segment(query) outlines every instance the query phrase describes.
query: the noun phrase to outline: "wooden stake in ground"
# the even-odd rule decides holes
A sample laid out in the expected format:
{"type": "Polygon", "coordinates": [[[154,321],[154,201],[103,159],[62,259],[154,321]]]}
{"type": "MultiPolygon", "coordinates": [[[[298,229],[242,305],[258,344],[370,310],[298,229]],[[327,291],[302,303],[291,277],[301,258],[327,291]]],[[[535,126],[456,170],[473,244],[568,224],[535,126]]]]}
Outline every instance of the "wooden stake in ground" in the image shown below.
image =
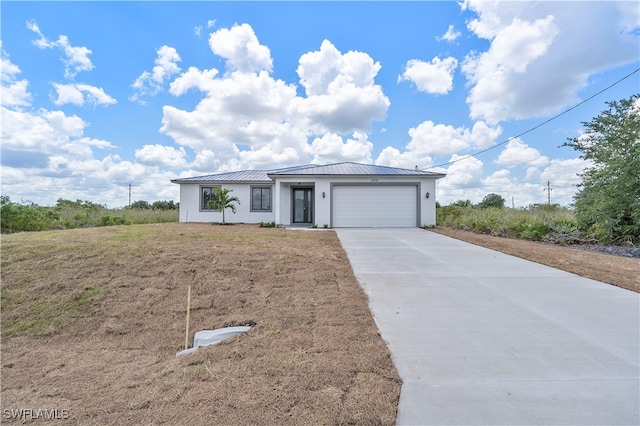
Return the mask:
{"type": "Polygon", "coordinates": [[[185,343],[185,347],[184,345],[185,350],[188,349],[189,328],[190,305],[190,300],[191,286],[188,286],[187,303],[186,322],[185,343]]]}

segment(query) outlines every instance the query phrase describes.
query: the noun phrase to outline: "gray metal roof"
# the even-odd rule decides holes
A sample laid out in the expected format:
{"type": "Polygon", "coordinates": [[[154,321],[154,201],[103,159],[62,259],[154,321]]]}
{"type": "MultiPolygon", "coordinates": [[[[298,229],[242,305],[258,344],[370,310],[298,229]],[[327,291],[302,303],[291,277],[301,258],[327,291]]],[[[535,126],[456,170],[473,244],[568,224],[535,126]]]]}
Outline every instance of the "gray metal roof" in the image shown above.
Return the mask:
{"type": "Polygon", "coordinates": [[[391,167],[356,163],[350,162],[343,162],[334,164],[320,165],[311,164],[271,170],[252,170],[232,172],[185,178],[171,180],[172,183],[228,182],[273,182],[272,177],[283,176],[320,176],[329,175],[352,176],[419,176],[423,177],[428,176],[438,178],[446,176],[441,173],[430,172],[412,169],[406,169],[391,167]]]}
{"type": "Polygon", "coordinates": [[[423,176],[444,177],[444,174],[424,171],[413,169],[407,169],[384,166],[346,162],[323,165],[308,165],[279,170],[275,170],[268,173],[269,176],[313,175],[342,175],[346,176],[361,175],[390,176],[423,176]]]}
{"type": "Polygon", "coordinates": [[[215,174],[177,179],[171,180],[172,183],[188,183],[211,182],[273,182],[267,175],[268,171],[262,170],[248,170],[246,171],[227,172],[219,174],[215,174]]]}

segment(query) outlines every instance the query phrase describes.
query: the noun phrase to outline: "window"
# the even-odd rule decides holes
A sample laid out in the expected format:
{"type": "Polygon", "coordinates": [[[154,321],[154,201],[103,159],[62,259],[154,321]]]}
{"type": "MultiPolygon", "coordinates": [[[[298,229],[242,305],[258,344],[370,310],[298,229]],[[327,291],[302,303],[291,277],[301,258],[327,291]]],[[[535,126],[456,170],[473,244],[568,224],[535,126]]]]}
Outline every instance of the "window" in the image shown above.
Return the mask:
{"type": "Polygon", "coordinates": [[[252,186],[251,189],[251,211],[271,211],[271,186],[264,187],[252,186]]]}
{"type": "Polygon", "coordinates": [[[220,186],[211,186],[205,187],[204,185],[201,189],[201,198],[200,196],[201,202],[200,209],[203,210],[215,211],[219,211],[219,209],[212,208],[214,207],[209,204],[217,200],[216,190],[220,186]]]}

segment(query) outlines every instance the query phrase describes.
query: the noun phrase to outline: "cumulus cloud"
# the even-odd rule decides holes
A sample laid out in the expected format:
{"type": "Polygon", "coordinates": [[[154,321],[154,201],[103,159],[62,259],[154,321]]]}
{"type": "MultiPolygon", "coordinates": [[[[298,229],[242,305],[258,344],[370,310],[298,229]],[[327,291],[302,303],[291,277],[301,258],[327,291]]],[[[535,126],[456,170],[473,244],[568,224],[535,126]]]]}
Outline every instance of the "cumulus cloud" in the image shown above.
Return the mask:
{"type": "Polygon", "coordinates": [[[27,90],[28,82],[26,79],[18,80],[17,77],[21,72],[20,68],[11,62],[8,55],[1,47],[2,45],[0,40],[1,67],[0,65],[0,82],[2,89],[0,99],[0,105],[7,107],[17,108],[27,106],[31,104],[32,96],[27,90]]]}
{"type": "Polygon", "coordinates": [[[539,167],[546,166],[549,162],[548,157],[544,156],[536,149],[529,146],[518,138],[515,138],[510,140],[495,161],[498,164],[509,167],[513,167],[519,165],[534,167],[539,167]]]}
{"type": "Polygon", "coordinates": [[[75,155],[86,153],[85,147],[95,147],[100,149],[113,148],[110,142],[84,136],[84,130],[88,123],[75,115],[70,116],[61,111],[50,111],[42,109],[35,112],[14,111],[5,109],[3,113],[3,124],[1,131],[3,148],[26,151],[33,150],[52,155],[62,152],[75,155]]]}
{"type": "Polygon", "coordinates": [[[404,73],[398,77],[398,82],[405,81],[410,81],[414,83],[419,91],[434,94],[445,94],[452,90],[453,86],[453,74],[457,66],[458,62],[455,58],[449,57],[442,59],[434,57],[430,63],[415,59],[409,60],[406,65],[404,73]]]}
{"type": "Polygon", "coordinates": [[[328,133],[319,138],[315,138],[311,144],[312,153],[314,155],[312,163],[317,164],[323,164],[335,162],[347,161],[363,163],[371,163],[371,154],[373,147],[373,143],[369,141],[366,133],[355,132],[350,139],[344,141],[341,136],[333,133],[328,133]]]}
{"type": "Polygon", "coordinates": [[[472,87],[467,100],[472,118],[482,119],[492,124],[505,120],[538,117],[554,113],[578,101],[577,93],[587,85],[589,76],[617,64],[621,65],[638,61],[637,36],[629,36],[629,27],[637,29],[637,6],[630,19],[626,13],[628,8],[615,2],[595,2],[584,8],[581,2],[503,2],[468,0],[462,4],[462,9],[473,13],[477,16],[468,22],[468,29],[479,37],[490,41],[491,45],[487,51],[481,53],[473,52],[466,57],[461,68],[472,87]],[[608,21],[619,21],[619,27],[601,24],[604,15],[608,21]]]}
{"type": "Polygon", "coordinates": [[[407,168],[412,168],[417,165],[420,169],[431,167],[435,156],[451,156],[458,160],[458,153],[474,149],[483,149],[494,145],[497,137],[501,134],[502,130],[499,126],[494,128],[490,127],[485,123],[480,121],[475,123],[471,129],[463,126],[457,128],[450,125],[440,124],[427,120],[414,127],[409,129],[408,133],[411,139],[403,151],[393,147],[384,148],[376,160],[376,164],[407,168]]]}
{"type": "Polygon", "coordinates": [[[144,165],[161,166],[172,168],[187,167],[186,152],[183,147],[176,149],[172,147],[156,144],[154,145],[144,145],[142,148],[135,151],[135,155],[136,161],[144,165]]]}
{"type": "Polygon", "coordinates": [[[438,200],[443,204],[449,204],[458,200],[471,200],[475,202],[480,199],[485,191],[482,184],[483,165],[482,161],[476,158],[455,154],[450,157],[449,161],[454,163],[444,170],[434,169],[430,170],[446,173],[447,176],[437,181],[438,193],[438,200]]]}
{"type": "MultiPolygon", "coordinates": [[[[113,207],[120,207],[127,204],[127,185],[133,182],[137,200],[178,199],[178,187],[169,183],[177,174],[161,170],[159,164],[152,164],[152,149],[144,147],[140,159],[146,163],[125,161],[116,155],[102,153],[115,147],[110,141],[85,136],[86,122],[76,115],[68,115],[63,112],[43,109],[27,112],[11,110],[2,107],[3,124],[0,129],[2,142],[2,179],[3,193],[12,195],[14,201],[32,201],[42,205],[52,205],[61,195],[60,188],[65,188],[63,198],[97,201],[113,207]],[[13,194],[21,194],[19,199],[14,199],[13,194]]],[[[160,149],[164,155],[173,155],[169,160],[159,161],[163,166],[180,165],[181,150],[168,151],[160,149]]]]}
{"type": "Polygon", "coordinates": [[[272,60],[269,48],[260,44],[256,35],[252,27],[247,24],[233,26],[232,29],[222,28],[211,34],[209,38],[209,45],[213,53],[225,59],[226,59],[226,68],[230,71],[251,72],[268,71],[272,71],[272,60]]]}
{"type": "Polygon", "coordinates": [[[55,105],[73,104],[78,106],[82,106],[86,104],[97,105],[110,105],[118,103],[115,99],[105,93],[103,89],[93,86],[85,84],[64,84],[52,83],[57,94],[57,98],[53,100],[55,105]]]}
{"type": "Polygon", "coordinates": [[[462,70],[473,85],[467,100],[470,106],[470,117],[477,119],[484,119],[493,124],[511,117],[520,118],[526,117],[525,111],[518,111],[523,103],[520,97],[523,93],[517,89],[525,79],[525,72],[530,63],[545,53],[558,31],[554,24],[552,15],[543,19],[539,19],[533,22],[525,22],[515,17],[513,23],[500,32],[494,39],[488,51],[474,56],[468,56],[462,66],[462,70]]]}
{"type": "Polygon", "coordinates": [[[461,33],[455,30],[454,25],[449,25],[447,31],[442,36],[436,37],[436,40],[441,41],[453,42],[454,41],[461,36],[461,33]]]}
{"type": "Polygon", "coordinates": [[[352,51],[342,54],[329,40],[323,40],[319,51],[309,52],[301,56],[297,70],[301,85],[305,88],[307,97],[296,99],[295,108],[300,116],[308,120],[309,126],[320,132],[351,133],[355,131],[369,131],[372,121],[383,119],[390,104],[389,99],[384,95],[381,86],[375,84],[374,79],[381,67],[380,62],[375,62],[367,53],[352,51]]]}
{"type": "MultiPolygon", "coordinates": [[[[199,37],[202,33],[203,27],[202,25],[197,25],[199,26],[194,27],[194,31],[195,35],[199,37]]],[[[216,21],[214,20],[208,20],[207,23],[206,27],[209,28],[213,28],[211,27],[215,26],[216,21]]]]}
{"type": "Polygon", "coordinates": [[[250,25],[245,24],[218,30],[210,36],[210,45],[214,53],[226,59],[226,69],[222,73],[216,69],[202,70],[192,66],[170,83],[169,93],[179,97],[192,90],[201,93],[203,97],[192,111],[186,111],[171,105],[164,105],[161,131],[171,137],[180,145],[194,150],[196,157],[191,167],[197,170],[236,170],[240,168],[268,168],[312,161],[322,162],[347,158],[359,161],[371,160],[372,145],[366,134],[373,121],[384,117],[390,101],[373,81],[381,66],[368,55],[360,52],[341,53],[328,41],[323,42],[319,51],[309,52],[301,56],[297,71],[307,96],[298,96],[296,87],[270,75],[271,59],[268,48],[262,46],[250,25]]]}
{"type": "Polygon", "coordinates": [[[81,71],[88,71],[94,68],[89,56],[92,52],[90,49],[82,46],[77,47],[70,44],[68,37],[64,35],[60,35],[56,41],[51,41],[46,38],[41,31],[38,25],[35,21],[28,21],[26,25],[28,29],[36,33],[40,38],[32,43],[41,49],[61,48],[66,56],[62,59],[65,66],[65,77],[72,79],[81,71]]]}
{"type": "Polygon", "coordinates": [[[461,127],[455,128],[453,126],[441,124],[436,124],[428,120],[414,128],[410,128],[408,132],[412,139],[407,146],[407,150],[414,151],[418,153],[433,154],[441,156],[448,155],[473,148],[478,149],[482,149],[495,144],[495,139],[501,134],[502,130],[500,127],[492,128],[488,126],[483,122],[476,122],[472,128],[461,127]]]}
{"type": "Polygon", "coordinates": [[[136,79],[132,85],[135,92],[129,99],[133,101],[142,101],[141,98],[147,95],[152,96],[162,91],[166,82],[181,70],[178,63],[181,59],[175,48],[164,45],[156,51],[157,55],[155,61],[155,65],[151,71],[145,71],[136,79]]]}

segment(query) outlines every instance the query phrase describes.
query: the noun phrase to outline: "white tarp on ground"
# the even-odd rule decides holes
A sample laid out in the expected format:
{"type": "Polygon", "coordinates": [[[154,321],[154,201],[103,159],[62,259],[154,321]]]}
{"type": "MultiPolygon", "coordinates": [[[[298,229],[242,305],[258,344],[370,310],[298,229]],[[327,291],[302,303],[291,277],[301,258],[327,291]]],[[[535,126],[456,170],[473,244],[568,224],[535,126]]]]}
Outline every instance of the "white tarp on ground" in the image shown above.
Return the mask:
{"type": "Polygon", "coordinates": [[[203,330],[195,333],[194,338],[194,343],[192,348],[186,349],[177,353],[176,358],[196,351],[198,347],[213,345],[218,343],[224,340],[247,331],[252,327],[248,326],[238,326],[236,327],[229,327],[213,330],[203,330]]]}

